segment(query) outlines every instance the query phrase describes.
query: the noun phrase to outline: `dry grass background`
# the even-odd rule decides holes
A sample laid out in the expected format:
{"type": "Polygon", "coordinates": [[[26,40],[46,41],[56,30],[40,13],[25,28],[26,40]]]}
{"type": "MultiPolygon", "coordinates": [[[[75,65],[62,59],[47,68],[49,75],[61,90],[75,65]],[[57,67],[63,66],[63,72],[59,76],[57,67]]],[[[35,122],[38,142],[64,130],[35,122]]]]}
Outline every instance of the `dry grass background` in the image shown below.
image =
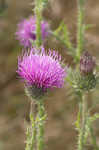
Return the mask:
{"type": "MultiPolygon", "coordinates": [[[[28,123],[29,105],[29,99],[24,95],[24,91],[23,86],[17,78],[15,73],[17,66],[17,57],[21,51],[19,44],[15,39],[16,24],[23,18],[29,16],[32,12],[32,0],[6,0],[7,7],[3,13],[0,17],[0,150],[24,150],[25,132],[25,128],[28,123]]],[[[45,103],[48,114],[48,119],[46,123],[46,132],[45,136],[46,146],[46,150],[76,150],[77,142],[76,136],[77,132],[74,129],[74,121],[75,121],[78,108],[77,105],[77,100],[72,98],[70,94],[70,89],[67,82],[65,86],[62,90],[57,89],[50,94],[49,95],[48,99],[45,103]]],[[[43,14],[46,19],[50,22],[52,30],[56,28],[63,18],[66,23],[70,31],[71,41],[76,45],[76,33],[77,5],[76,0],[49,0],[50,4],[47,9],[44,10],[43,14]]],[[[93,28],[89,29],[86,33],[85,37],[87,42],[84,48],[90,50],[93,55],[97,57],[97,61],[99,58],[99,0],[87,0],[86,7],[86,23],[93,24],[93,28]]],[[[58,42],[49,38],[46,42],[47,47],[57,48],[60,52],[65,60],[67,64],[72,64],[72,58],[67,55],[67,49],[58,42]]],[[[99,121],[95,121],[95,130],[97,138],[97,142],[99,145],[99,121]]],[[[98,98],[98,91],[89,95],[89,103],[93,104],[92,97],[93,95],[98,98]]],[[[92,113],[99,111],[99,107],[98,104],[92,113]]],[[[93,150],[93,148],[88,146],[87,150],[93,150]]]]}

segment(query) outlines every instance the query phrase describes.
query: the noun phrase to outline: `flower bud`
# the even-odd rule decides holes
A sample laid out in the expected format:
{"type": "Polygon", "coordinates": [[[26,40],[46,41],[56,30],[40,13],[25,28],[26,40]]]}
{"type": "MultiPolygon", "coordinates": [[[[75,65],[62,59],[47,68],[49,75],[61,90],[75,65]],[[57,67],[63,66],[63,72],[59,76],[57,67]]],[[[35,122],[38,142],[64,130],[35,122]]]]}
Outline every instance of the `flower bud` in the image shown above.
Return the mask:
{"type": "Polygon", "coordinates": [[[85,51],[81,57],[80,60],[80,70],[81,74],[86,75],[92,74],[95,67],[95,61],[94,57],[91,56],[88,51],[85,51]]]}
{"type": "Polygon", "coordinates": [[[44,89],[40,88],[35,87],[37,86],[33,86],[25,85],[25,91],[27,95],[28,96],[35,100],[42,99],[45,95],[47,93],[47,89],[45,92],[44,89]]]}

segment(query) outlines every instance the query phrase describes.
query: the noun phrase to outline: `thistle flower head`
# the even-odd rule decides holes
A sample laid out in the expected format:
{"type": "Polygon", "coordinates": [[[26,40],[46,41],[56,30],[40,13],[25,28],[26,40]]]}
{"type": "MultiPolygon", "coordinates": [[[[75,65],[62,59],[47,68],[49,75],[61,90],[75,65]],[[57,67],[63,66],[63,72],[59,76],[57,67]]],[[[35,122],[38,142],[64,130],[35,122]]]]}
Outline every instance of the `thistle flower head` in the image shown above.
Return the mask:
{"type": "MultiPolygon", "coordinates": [[[[23,45],[25,47],[30,47],[32,46],[32,42],[36,40],[36,17],[31,16],[31,17],[28,18],[30,19],[25,19],[18,24],[18,28],[16,33],[16,37],[18,41],[19,40],[21,45],[23,45]]],[[[41,28],[42,40],[44,40],[48,35],[48,23],[46,21],[42,21],[41,24],[41,28]]]]}
{"type": "Polygon", "coordinates": [[[91,73],[93,73],[93,71],[95,67],[95,59],[90,55],[88,51],[85,51],[81,57],[80,60],[80,71],[83,75],[87,75],[91,73]]]}
{"type": "Polygon", "coordinates": [[[43,93],[49,89],[51,89],[55,87],[57,88],[61,88],[62,87],[64,82],[64,78],[66,75],[66,69],[62,67],[60,61],[61,63],[61,57],[57,52],[49,50],[48,53],[47,51],[46,53],[44,48],[41,48],[41,50],[38,50],[34,48],[32,48],[29,52],[25,52],[22,57],[19,57],[18,60],[18,68],[17,72],[23,81],[25,81],[26,85],[26,86],[29,90],[30,93],[37,94],[38,96],[39,92],[42,96],[43,94],[43,93]]]}

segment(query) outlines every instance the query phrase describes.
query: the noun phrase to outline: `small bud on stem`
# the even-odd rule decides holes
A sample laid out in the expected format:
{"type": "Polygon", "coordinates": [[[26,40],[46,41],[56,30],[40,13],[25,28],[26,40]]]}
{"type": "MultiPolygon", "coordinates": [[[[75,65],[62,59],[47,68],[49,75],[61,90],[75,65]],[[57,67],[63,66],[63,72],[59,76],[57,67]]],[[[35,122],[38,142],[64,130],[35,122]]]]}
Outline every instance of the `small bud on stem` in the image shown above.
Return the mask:
{"type": "Polygon", "coordinates": [[[92,74],[95,67],[95,59],[90,55],[88,51],[85,51],[81,57],[80,60],[80,70],[81,74],[86,75],[92,74]]]}

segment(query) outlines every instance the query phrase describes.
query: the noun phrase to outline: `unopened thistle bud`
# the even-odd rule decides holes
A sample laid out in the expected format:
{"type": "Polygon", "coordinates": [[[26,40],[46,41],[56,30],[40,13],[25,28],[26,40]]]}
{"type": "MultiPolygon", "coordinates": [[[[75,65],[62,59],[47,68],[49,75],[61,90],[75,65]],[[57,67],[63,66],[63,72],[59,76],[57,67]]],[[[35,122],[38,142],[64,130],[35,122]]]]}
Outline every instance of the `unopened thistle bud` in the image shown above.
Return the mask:
{"type": "Polygon", "coordinates": [[[92,74],[95,67],[95,59],[90,55],[88,51],[85,51],[81,57],[80,62],[80,70],[81,74],[86,75],[92,74]]]}

